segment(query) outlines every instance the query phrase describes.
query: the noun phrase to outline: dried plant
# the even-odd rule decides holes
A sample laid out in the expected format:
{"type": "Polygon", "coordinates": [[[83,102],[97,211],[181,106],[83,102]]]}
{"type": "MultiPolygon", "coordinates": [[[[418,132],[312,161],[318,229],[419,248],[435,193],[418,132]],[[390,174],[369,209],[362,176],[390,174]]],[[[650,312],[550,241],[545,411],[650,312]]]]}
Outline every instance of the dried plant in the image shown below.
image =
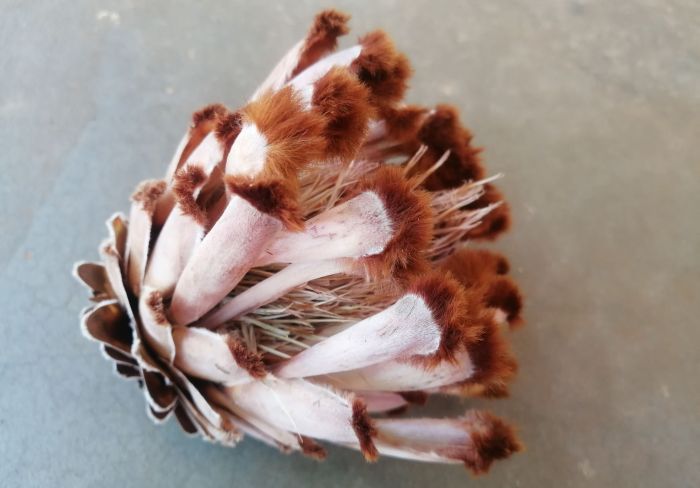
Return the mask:
{"type": "Polygon", "coordinates": [[[236,112],[215,104],[196,112],[162,180],[143,181],[134,193],[129,218],[116,214],[108,220],[109,238],[100,246],[101,263],[78,262],[74,274],[92,290],[93,305],[82,311],[84,335],[98,342],[121,376],[135,379],[144,391],[149,415],[158,423],[173,415],[185,431],[232,447],[246,434],[286,452],[297,451],[318,459],[326,456],[320,440],[358,449],[371,462],[381,454],[422,461],[463,463],[475,473],[486,472],[493,460],[507,457],[521,448],[511,427],[490,413],[470,410],[458,419],[399,418],[397,414],[432,394],[503,397],[517,367],[505,340],[506,326],[520,324],[521,298],[503,255],[466,246],[468,240],[492,239],[508,227],[508,208],[482,168],[478,151],[453,108],[444,105],[431,109],[401,104],[410,72],[408,61],[379,30],[361,38],[357,45],[335,52],[337,37],[346,33],[347,16],[332,10],[319,13],[306,37],[288,52],[248,102],[236,112]]]}

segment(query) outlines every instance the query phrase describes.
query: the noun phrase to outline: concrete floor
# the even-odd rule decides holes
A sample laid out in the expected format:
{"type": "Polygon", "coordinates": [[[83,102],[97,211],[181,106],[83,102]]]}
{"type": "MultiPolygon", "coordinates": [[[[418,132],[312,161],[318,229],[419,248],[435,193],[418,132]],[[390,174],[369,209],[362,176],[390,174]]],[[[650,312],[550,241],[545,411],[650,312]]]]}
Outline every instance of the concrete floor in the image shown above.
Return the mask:
{"type": "MultiPolygon", "coordinates": [[[[0,486],[259,486],[426,486],[687,487],[700,486],[699,298],[700,120],[700,7],[695,1],[527,1],[513,2],[381,1],[335,2],[352,14],[356,33],[383,26],[410,56],[416,70],[410,99],[425,103],[448,102],[458,105],[482,146],[489,171],[506,173],[502,185],[514,209],[515,231],[496,245],[510,256],[527,298],[527,326],[512,337],[522,370],[509,400],[476,403],[516,422],[529,449],[476,482],[459,468],[384,459],[368,467],[356,453],[334,448],[323,464],[278,453],[249,440],[233,451],[184,437],[173,423],[157,428],[145,416],[142,396],[131,384],[115,379],[95,347],[80,336],[77,315],[87,297],[69,275],[74,260],[96,257],[96,246],[106,232],[102,221],[115,210],[128,210],[127,198],[138,180],[161,175],[192,110],[218,100],[236,107],[247,97],[284,50],[299,38],[316,10],[330,2],[151,1],[2,1],[0,7],[0,170],[0,385],[0,486]]],[[[466,405],[435,400],[427,408],[434,414],[458,414],[466,405]]]]}

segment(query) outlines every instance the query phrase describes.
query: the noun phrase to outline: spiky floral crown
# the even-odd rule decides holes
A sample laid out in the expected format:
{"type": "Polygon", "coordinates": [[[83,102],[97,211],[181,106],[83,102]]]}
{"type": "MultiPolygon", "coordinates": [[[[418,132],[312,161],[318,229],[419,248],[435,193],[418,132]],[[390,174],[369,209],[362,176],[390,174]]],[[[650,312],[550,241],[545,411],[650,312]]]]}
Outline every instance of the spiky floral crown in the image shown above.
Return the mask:
{"type": "Polygon", "coordinates": [[[286,452],[298,451],[315,458],[326,457],[319,440],[358,449],[370,462],[381,454],[422,461],[464,464],[476,474],[487,470],[494,459],[504,458],[521,448],[510,426],[488,412],[470,410],[459,418],[401,418],[397,414],[432,394],[503,397],[517,367],[504,338],[507,326],[520,323],[521,297],[502,255],[465,246],[465,240],[493,239],[509,226],[508,207],[484,172],[470,132],[461,126],[456,111],[447,105],[430,109],[401,103],[411,70],[408,62],[381,30],[363,36],[357,45],[336,52],[337,38],[347,32],[347,16],[331,10],[319,13],[307,35],[287,53],[247,103],[236,112],[215,104],[196,112],[162,180],[142,181],[133,196],[129,220],[118,214],[108,219],[109,237],[100,247],[101,263],[78,262],[74,274],[92,290],[93,304],[81,313],[84,335],[98,342],[121,376],[137,380],[145,395],[149,415],[158,423],[173,415],[185,431],[232,447],[246,434],[286,452]]]}

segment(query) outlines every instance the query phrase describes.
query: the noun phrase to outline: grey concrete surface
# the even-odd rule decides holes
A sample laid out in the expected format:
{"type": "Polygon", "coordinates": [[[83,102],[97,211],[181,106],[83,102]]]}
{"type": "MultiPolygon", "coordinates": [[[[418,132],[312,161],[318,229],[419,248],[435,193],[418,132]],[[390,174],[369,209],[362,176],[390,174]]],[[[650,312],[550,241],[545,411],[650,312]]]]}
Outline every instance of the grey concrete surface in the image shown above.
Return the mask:
{"type": "Polygon", "coordinates": [[[490,402],[432,402],[426,409],[435,414],[459,414],[468,403],[487,407],[518,424],[528,451],[495,467],[487,477],[472,481],[461,468],[386,460],[367,466],[356,453],[334,448],[325,464],[283,455],[249,440],[233,451],[184,437],[173,423],[157,428],[145,416],[142,395],[131,385],[114,377],[94,346],[80,336],[77,314],[86,301],[85,293],[69,276],[73,261],[97,258],[96,246],[105,234],[103,220],[115,210],[128,210],[128,196],[139,179],[161,175],[192,110],[215,100],[235,106],[244,100],[288,46],[301,36],[314,12],[331,2],[151,1],[0,1],[0,339],[0,486],[149,486],[277,486],[700,487],[699,297],[700,203],[700,7],[696,1],[521,1],[515,2],[381,1],[335,2],[353,15],[354,32],[384,27],[411,58],[416,69],[410,100],[455,103],[485,149],[487,168],[507,175],[502,185],[514,209],[515,229],[496,246],[509,254],[527,298],[527,326],[512,337],[522,367],[510,399],[490,402]]]}

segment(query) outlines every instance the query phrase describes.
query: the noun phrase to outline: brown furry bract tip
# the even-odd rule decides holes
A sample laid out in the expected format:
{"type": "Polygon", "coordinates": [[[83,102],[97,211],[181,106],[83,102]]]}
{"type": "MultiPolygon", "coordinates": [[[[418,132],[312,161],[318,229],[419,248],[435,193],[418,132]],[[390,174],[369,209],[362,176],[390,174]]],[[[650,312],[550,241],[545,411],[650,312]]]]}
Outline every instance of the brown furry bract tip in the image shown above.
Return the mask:
{"type": "Polygon", "coordinates": [[[224,115],[220,116],[216,124],[215,129],[217,137],[224,149],[222,161],[226,161],[228,154],[233,143],[240,132],[242,124],[242,117],[240,112],[229,112],[224,115]]]}
{"type": "Polygon", "coordinates": [[[147,180],[140,183],[131,197],[132,201],[140,203],[143,210],[149,214],[153,214],[157,206],[159,198],[163,195],[167,187],[167,183],[163,180],[147,180]]]}
{"type": "Polygon", "coordinates": [[[227,109],[222,104],[214,104],[206,106],[192,115],[192,123],[189,132],[189,138],[178,162],[178,167],[185,163],[194,150],[211,131],[215,129],[218,119],[227,113],[227,109]]]}
{"type": "Polygon", "coordinates": [[[250,351],[244,343],[237,338],[229,334],[226,338],[226,342],[235,361],[240,367],[244,369],[255,379],[262,379],[268,374],[263,361],[262,355],[250,351]]]}
{"type": "Polygon", "coordinates": [[[366,405],[362,400],[355,398],[352,404],[352,426],[360,445],[360,449],[365,459],[369,462],[375,462],[378,458],[378,452],[373,440],[377,435],[377,431],[372,419],[368,414],[366,405]]]}
{"type": "MultiPolygon", "coordinates": [[[[415,105],[408,105],[403,107],[393,107],[385,106],[380,109],[380,116],[385,124],[388,138],[398,143],[404,143],[415,139],[423,121],[427,113],[427,109],[423,107],[415,105]]],[[[412,148],[412,153],[416,150],[412,148]]]]}
{"type": "Polygon", "coordinates": [[[206,106],[192,114],[192,128],[195,128],[203,124],[210,124],[207,129],[211,131],[213,127],[211,124],[215,124],[218,118],[228,113],[226,107],[221,104],[212,104],[206,106]]]}
{"type": "Polygon", "coordinates": [[[408,87],[408,80],[413,73],[408,58],[397,51],[392,41],[386,33],[378,30],[363,36],[359,41],[362,47],[361,53],[351,66],[360,79],[371,91],[371,101],[377,107],[391,105],[402,99],[408,87]]]}
{"type": "Polygon", "coordinates": [[[312,100],[312,104],[317,111],[321,113],[326,120],[324,135],[327,144],[326,153],[328,158],[338,158],[343,161],[349,161],[353,159],[367,133],[368,121],[373,115],[373,108],[369,102],[369,89],[345,68],[335,67],[315,83],[312,100]]]}
{"type": "Polygon", "coordinates": [[[523,306],[523,299],[520,291],[514,280],[509,277],[502,276],[492,280],[488,284],[484,296],[484,301],[488,307],[500,309],[506,313],[508,322],[510,326],[514,327],[522,325],[523,319],[521,315],[523,306]]]}
{"type": "Polygon", "coordinates": [[[467,396],[479,396],[496,398],[508,396],[508,386],[515,376],[518,368],[517,363],[506,340],[496,324],[491,320],[479,341],[468,345],[467,350],[474,369],[474,374],[468,379],[458,384],[443,388],[445,392],[467,396]]]}
{"type": "Polygon", "coordinates": [[[431,191],[458,187],[466,181],[483,179],[485,173],[479,158],[481,148],[475,147],[471,144],[473,136],[469,130],[462,126],[457,109],[449,105],[438,105],[433,112],[424,121],[417,134],[418,144],[424,144],[428,147],[428,151],[414,169],[415,172],[422,172],[430,168],[446,151],[450,151],[448,158],[437,170],[426,179],[424,186],[431,191]]]}
{"type": "Polygon", "coordinates": [[[290,85],[274,92],[268,91],[242,109],[243,123],[253,123],[267,140],[265,167],[260,175],[260,179],[276,179],[296,183],[297,173],[306,165],[323,157],[326,146],[325,133],[326,121],[322,114],[313,110],[306,110],[299,94],[295,92],[290,85]]]}
{"type": "Polygon", "coordinates": [[[510,266],[506,257],[499,253],[483,249],[478,249],[462,248],[450,256],[441,266],[443,270],[448,271],[466,287],[474,287],[493,276],[504,275],[508,273],[510,266]]]}
{"type": "Polygon", "coordinates": [[[506,458],[513,454],[522,450],[523,446],[517,438],[514,429],[500,419],[488,412],[480,411],[471,411],[466,413],[462,420],[469,431],[473,447],[467,454],[463,460],[466,466],[476,475],[487,473],[493,461],[506,458]]]}
{"type": "Polygon", "coordinates": [[[156,322],[161,325],[167,325],[168,321],[165,309],[163,302],[163,298],[161,292],[157,290],[153,290],[148,297],[147,301],[147,305],[152,311],[156,322]]]}
{"type": "Polygon", "coordinates": [[[466,290],[452,276],[437,272],[433,272],[415,280],[409,287],[410,291],[420,296],[429,308],[434,320],[441,328],[441,340],[438,350],[432,355],[426,358],[416,358],[427,366],[432,367],[443,361],[455,361],[455,354],[464,347],[476,343],[483,334],[483,326],[479,321],[471,320],[470,315],[472,304],[466,290]]]}
{"type": "Polygon", "coordinates": [[[299,231],[303,229],[304,224],[300,214],[295,189],[286,182],[278,179],[262,180],[229,175],[224,178],[229,191],[248,201],[251,205],[261,212],[276,218],[281,221],[288,230],[299,231]]]}
{"type": "Polygon", "coordinates": [[[297,179],[298,172],[306,165],[323,157],[326,144],[324,133],[326,126],[326,120],[320,112],[305,109],[298,93],[289,86],[274,92],[268,91],[241,111],[243,124],[254,124],[266,139],[266,158],[263,170],[256,177],[226,176],[226,184],[230,191],[244,198],[259,210],[280,219],[289,230],[300,230],[303,226],[297,203],[298,184],[297,179]]]}
{"type": "Polygon", "coordinates": [[[292,78],[298,74],[323,56],[332,51],[337,47],[337,38],[350,32],[347,24],[351,16],[333,9],[327,9],[317,14],[312,25],[307,34],[304,43],[297,65],[292,74],[292,78]]]}
{"type": "Polygon", "coordinates": [[[522,325],[523,321],[521,314],[523,306],[522,294],[513,279],[505,276],[509,270],[509,264],[506,258],[501,254],[487,250],[478,250],[463,248],[453,254],[442,264],[441,269],[452,274],[456,278],[468,289],[473,289],[482,295],[482,303],[487,307],[500,309],[506,313],[509,325],[514,326],[522,325]]]}
{"type": "Polygon", "coordinates": [[[432,240],[433,220],[429,194],[421,190],[414,189],[412,183],[404,177],[401,169],[397,167],[384,166],[372,173],[358,184],[352,196],[365,191],[373,191],[382,199],[393,226],[393,235],[381,254],[364,257],[362,261],[370,276],[379,277],[390,277],[400,284],[405,284],[417,275],[426,271],[428,266],[424,253],[432,240]]]}
{"type": "Polygon", "coordinates": [[[180,211],[184,214],[189,216],[201,226],[206,226],[206,213],[198,204],[194,196],[195,190],[205,184],[207,177],[203,169],[195,165],[189,164],[177,171],[174,178],[173,191],[176,197],[180,211]]]}

